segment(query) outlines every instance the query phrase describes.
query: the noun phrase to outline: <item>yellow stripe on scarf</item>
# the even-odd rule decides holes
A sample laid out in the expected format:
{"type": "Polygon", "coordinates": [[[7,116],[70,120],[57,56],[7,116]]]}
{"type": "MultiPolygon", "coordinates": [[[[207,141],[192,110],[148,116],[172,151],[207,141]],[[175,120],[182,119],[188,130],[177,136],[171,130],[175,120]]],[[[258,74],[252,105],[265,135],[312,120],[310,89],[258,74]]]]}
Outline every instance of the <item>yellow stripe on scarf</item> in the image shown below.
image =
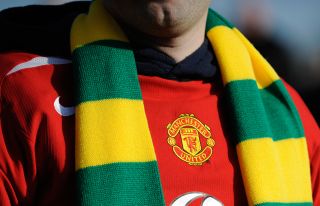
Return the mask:
{"type": "Polygon", "coordinates": [[[222,75],[224,85],[232,81],[248,79],[255,79],[254,74],[251,68],[252,68],[250,57],[246,49],[241,42],[234,33],[232,29],[224,26],[217,26],[210,30],[207,35],[214,47],[213,47],[218,60],[222,75]]]}
{"type": "Polygon", "coordinates": [[[260,89],[267,87],[275,81],[279,79],[278,75],[276,73],[270,65],[242,35],[237,29],[231,29],[225,26],[218,26],[208,31],[207,35],[210,40],[211,41],[220,66],[224,85],[230,82],[240,80],[256,80],[257,84],[260,89]]]}
{"type": "Polygon", "coordinates": [[[252,205],[256,205],[260,203],[269,202],[312,202],[309,165],[308,158],[308,154],[306,150],[306,142],[305,138],[295,138],[277,141],[274,141],[270,138],[263,138],[259,139],[253,139],[242,142],[237,145],[237,150],[239,161],[241,168],[244,182],[247,194],[252,205]],[[259,192],[256,191],[252,188],[259,188],[259,192]]]}
{"type": "Polygon", "coordinates": [[[146,162],[156,160],[151,137],[150,135],[142,101],[140,100],[110,99],[106,100],[82,103],[76,108],[76,131],[80,133],[80,136],[77,133],[76,137],[80,137],[81,139],[76,139],[76,155],[81,158],[76,160],[76,170],[88,167],[119,162],[146,162]]]}
{"type": "Polygon", "coordinates": [[[87,44],[90,43],[101,40],[116,40],[124,42],[128,42],[127,38],[120,28],[116,22],[105,10],[102,1],[97,0],[92,3],[89,11],[90,15],[82,14],[77,17],[73,23],[71,33],[71,51],[73,52],[75,49],[87,44]]]}
{"type": "Polygon", "coordinates": [[[258,87],[261,89],[265,88],[272,84],[274,82],[280,79],[278,75],[266,59],[262,57],[262,55],[256,49],[243,35],[238,29],[234,28],[235,33],[242,42],[246,48],[249,53],[253,67],[254,68],[264,68],[263,70],[261,69],[254,69],[255,76],[256,80],[258,83],[258,87]]]}

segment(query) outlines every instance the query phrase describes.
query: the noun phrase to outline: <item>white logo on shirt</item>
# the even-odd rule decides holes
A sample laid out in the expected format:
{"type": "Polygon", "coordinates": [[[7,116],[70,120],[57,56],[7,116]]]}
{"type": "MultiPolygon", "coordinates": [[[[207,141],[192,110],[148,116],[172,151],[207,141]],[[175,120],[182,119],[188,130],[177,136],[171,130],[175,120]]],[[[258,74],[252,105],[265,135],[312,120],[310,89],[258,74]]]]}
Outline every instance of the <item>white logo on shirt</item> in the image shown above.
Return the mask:
{"type": "Polygon", "coordinates": [[[64,117],[71,116],[75,114],[75,107],[65,107],[61,105],[59,100],[60,98],[60,96],[59,96],[55,99],[54,103],[54,107],[57,113],[64,117]]]}
{"type": "Polygon", "coordinates": [[[40,57],[36,57],[28,61],[17,65],[10,70],[6,75],[8,76],[16,72],[27,69],[36,68],[47,65],[57,65],[70,64],[71,62],[70,60],[58,58],[56,57],[42,57],[38,56],[40,57]]]}
{"type": "Polygon", "coordinates": [[[205,193],[199,192],[189,192],[191,193],[186,193],[182,195],[173,201],[170,205],[171,206],[187,206],[196,200],[202,198],[202,201],[201,206],[223,206],[223,204],[212,196],[205,193]]]}

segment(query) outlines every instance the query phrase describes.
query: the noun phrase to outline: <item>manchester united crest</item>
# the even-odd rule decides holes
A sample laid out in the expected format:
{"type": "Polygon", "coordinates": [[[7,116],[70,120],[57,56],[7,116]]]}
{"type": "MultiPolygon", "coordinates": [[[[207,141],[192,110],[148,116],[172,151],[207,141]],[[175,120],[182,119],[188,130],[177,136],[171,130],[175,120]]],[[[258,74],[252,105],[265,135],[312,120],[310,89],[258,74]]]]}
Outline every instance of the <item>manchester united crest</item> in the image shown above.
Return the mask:
{"type": "Polygon", "coordinates": [[[209,160],[212,155],[213,151],[213,147],[215,143],[211,136],[210,128],[199,120],[192,114],[182,114],[174,121],[167,126],[169,136],[167,140],[169,145],[172,146],[173,151],[176,156],[183,161],[188,163],[190,165],[201,165],[208,160],[209,160]]]}

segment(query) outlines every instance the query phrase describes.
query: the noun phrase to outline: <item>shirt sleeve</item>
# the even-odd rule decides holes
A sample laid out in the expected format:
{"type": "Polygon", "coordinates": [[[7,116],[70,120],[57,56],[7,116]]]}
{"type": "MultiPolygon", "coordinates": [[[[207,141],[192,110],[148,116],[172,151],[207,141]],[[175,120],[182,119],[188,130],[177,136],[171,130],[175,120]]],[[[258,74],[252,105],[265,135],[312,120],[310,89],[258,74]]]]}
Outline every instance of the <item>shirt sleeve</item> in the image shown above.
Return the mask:
{"type": "MultiPolygon", "coordinates": [[[[22,205],[28,193],[27,185],[32,183],[32,178],[35,174],[34,148],[35,144],[27,138],[28,132],[23,129],[20,120],[25,119],[25,123],[27,123],[27,118],[17,118],[19,111],[15,111],[14,106],[3,94],[4,89],[9,94],[13,92],[8,90],[8,88],[5,89],[2,87],[5,83],[6,75],[12,67],[17,63],[13,60],[14,56],[10,56],[2,53],[0,56],[0,127],[0,206],[22,205]]],[[[24,61],[23,57],[21,61],[24,61]]],[[[19,104],[23,104],[21,101],[19,104]]]]}
{"type": "Polygon", "coordinates": [[[311,174],[312,187],[313,193],[314,205],[320,205],[320,132],[319,127],[311,113],[297,92],[290,86],[287,83],[286,86],[296,106],[303,124],[308,148],[310,164],[311,174]]]}
{"type": "MultiPolygon", "coordinates": [[[[19,141],[22,137],[18,137],[11,131],[18,130],[13,125],[9,125],[12,117],[6,116],[4,114],[5,112],[1,112],[0,145],[0,205],[6,206],[15,205],[19,205],[19,201],[25,197],[27,192],[26,188],[27,188],[28,177],[30,173],[25,167],[25,163],[24,159],[31,156],[26,151],[27,146],[25,142],[19,141]]],[[[5,110],[3,106],[1,110],[5,110]]]]}
{"type": "Polygon", "coordinates": [[[75,180],[74,169],[74,115],[66,117],[61,116],[56,110],[54,104],[57,97],[62,96],[67,105],[71,104],[72,97],[70,80],[72,76],[70,65],[39,64],[37,63],[40,56],[26,53],[11,52],[6,54],[0,53],[0,140],[0,206],[15,205],[57,205],[61,206],[66,205],[72,205],[74,202],[75,180]]]}

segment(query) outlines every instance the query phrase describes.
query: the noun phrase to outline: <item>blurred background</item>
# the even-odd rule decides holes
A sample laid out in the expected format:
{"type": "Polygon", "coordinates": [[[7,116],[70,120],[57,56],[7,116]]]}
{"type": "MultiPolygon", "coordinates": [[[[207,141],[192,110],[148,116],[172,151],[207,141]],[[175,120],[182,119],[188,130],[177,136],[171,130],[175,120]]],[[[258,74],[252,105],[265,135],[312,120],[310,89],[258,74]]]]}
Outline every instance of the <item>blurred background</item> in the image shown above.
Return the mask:
{"type": "MultiPolygon", "coordinates": [[[[213,0],[211,7],[231,21],[244,33],[279,73],[281,77],[291,84],[298,91],[305,101],[320,125],[320,12],[318,12],[320,8],[320,0],[314,0],[303,1],[299,0],[282,1],[274,0],[261,0],[257,1],[251,0],[213,0]]],[[[67,0],[0,0],[0,10],[10,7],[34,4],[61,4],[69,1],[67,0]]]]}

